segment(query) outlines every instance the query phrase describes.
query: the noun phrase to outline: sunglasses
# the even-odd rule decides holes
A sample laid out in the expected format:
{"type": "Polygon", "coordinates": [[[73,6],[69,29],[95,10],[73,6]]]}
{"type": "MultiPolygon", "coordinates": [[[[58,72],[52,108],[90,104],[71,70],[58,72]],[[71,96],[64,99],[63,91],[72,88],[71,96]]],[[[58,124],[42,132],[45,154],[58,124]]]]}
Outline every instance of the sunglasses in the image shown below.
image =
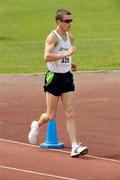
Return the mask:
{"type": "Polygon", "coordinates": [[[70,19],[67,19],[69,20],[61,20],[63,21],[61,22],[70,23],[74,20],[70,19]]]}

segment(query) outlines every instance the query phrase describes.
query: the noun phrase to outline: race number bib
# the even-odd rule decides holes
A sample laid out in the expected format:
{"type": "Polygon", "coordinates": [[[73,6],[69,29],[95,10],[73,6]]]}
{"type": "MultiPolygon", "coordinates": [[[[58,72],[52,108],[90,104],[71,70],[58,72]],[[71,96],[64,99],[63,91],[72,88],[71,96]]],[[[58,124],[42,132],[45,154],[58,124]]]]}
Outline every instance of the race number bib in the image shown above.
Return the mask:
{"type": "Polygon", "coordinates": [[[69,57],[66,57],[62,59],[61,62],[62,63],[69,63],[69,57]]]}

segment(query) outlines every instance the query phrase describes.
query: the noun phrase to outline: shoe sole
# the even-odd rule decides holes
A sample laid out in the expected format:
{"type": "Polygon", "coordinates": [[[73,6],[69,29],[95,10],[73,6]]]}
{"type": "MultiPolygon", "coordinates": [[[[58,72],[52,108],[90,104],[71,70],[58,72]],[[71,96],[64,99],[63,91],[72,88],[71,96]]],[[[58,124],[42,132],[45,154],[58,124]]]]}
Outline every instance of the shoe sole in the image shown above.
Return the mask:
{"type": "Polygon", "coordinates": [[[88,153],[88,149],[87,148],[85,149],[79,153],[71,156],[72,158],[76,158],[80,156],[82,156],[88,153]]]}

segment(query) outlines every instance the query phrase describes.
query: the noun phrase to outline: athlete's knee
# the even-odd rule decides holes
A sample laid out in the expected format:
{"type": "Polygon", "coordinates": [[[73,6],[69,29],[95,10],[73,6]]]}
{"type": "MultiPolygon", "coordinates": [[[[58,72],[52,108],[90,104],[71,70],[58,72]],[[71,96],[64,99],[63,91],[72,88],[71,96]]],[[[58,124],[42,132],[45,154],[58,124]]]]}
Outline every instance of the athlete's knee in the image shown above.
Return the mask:
{"type": "Polygon", "coordinates": [[[65,114],[66,118],[70,119],[74,118],[75,114],[73,108],[69,108],[66,112],[65,110],[65,114]]]}

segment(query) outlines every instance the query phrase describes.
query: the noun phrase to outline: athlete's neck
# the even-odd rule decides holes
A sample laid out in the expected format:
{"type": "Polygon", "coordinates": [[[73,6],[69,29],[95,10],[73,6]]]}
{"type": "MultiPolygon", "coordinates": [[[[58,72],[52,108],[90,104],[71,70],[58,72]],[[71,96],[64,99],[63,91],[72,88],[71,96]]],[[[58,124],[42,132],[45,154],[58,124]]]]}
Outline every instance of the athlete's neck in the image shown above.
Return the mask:
{"type": "Polygon", "coordinates": [[[57,26],[56,30],[61,37],[66,37],[66,31],[58,27],[57,26]]]}

